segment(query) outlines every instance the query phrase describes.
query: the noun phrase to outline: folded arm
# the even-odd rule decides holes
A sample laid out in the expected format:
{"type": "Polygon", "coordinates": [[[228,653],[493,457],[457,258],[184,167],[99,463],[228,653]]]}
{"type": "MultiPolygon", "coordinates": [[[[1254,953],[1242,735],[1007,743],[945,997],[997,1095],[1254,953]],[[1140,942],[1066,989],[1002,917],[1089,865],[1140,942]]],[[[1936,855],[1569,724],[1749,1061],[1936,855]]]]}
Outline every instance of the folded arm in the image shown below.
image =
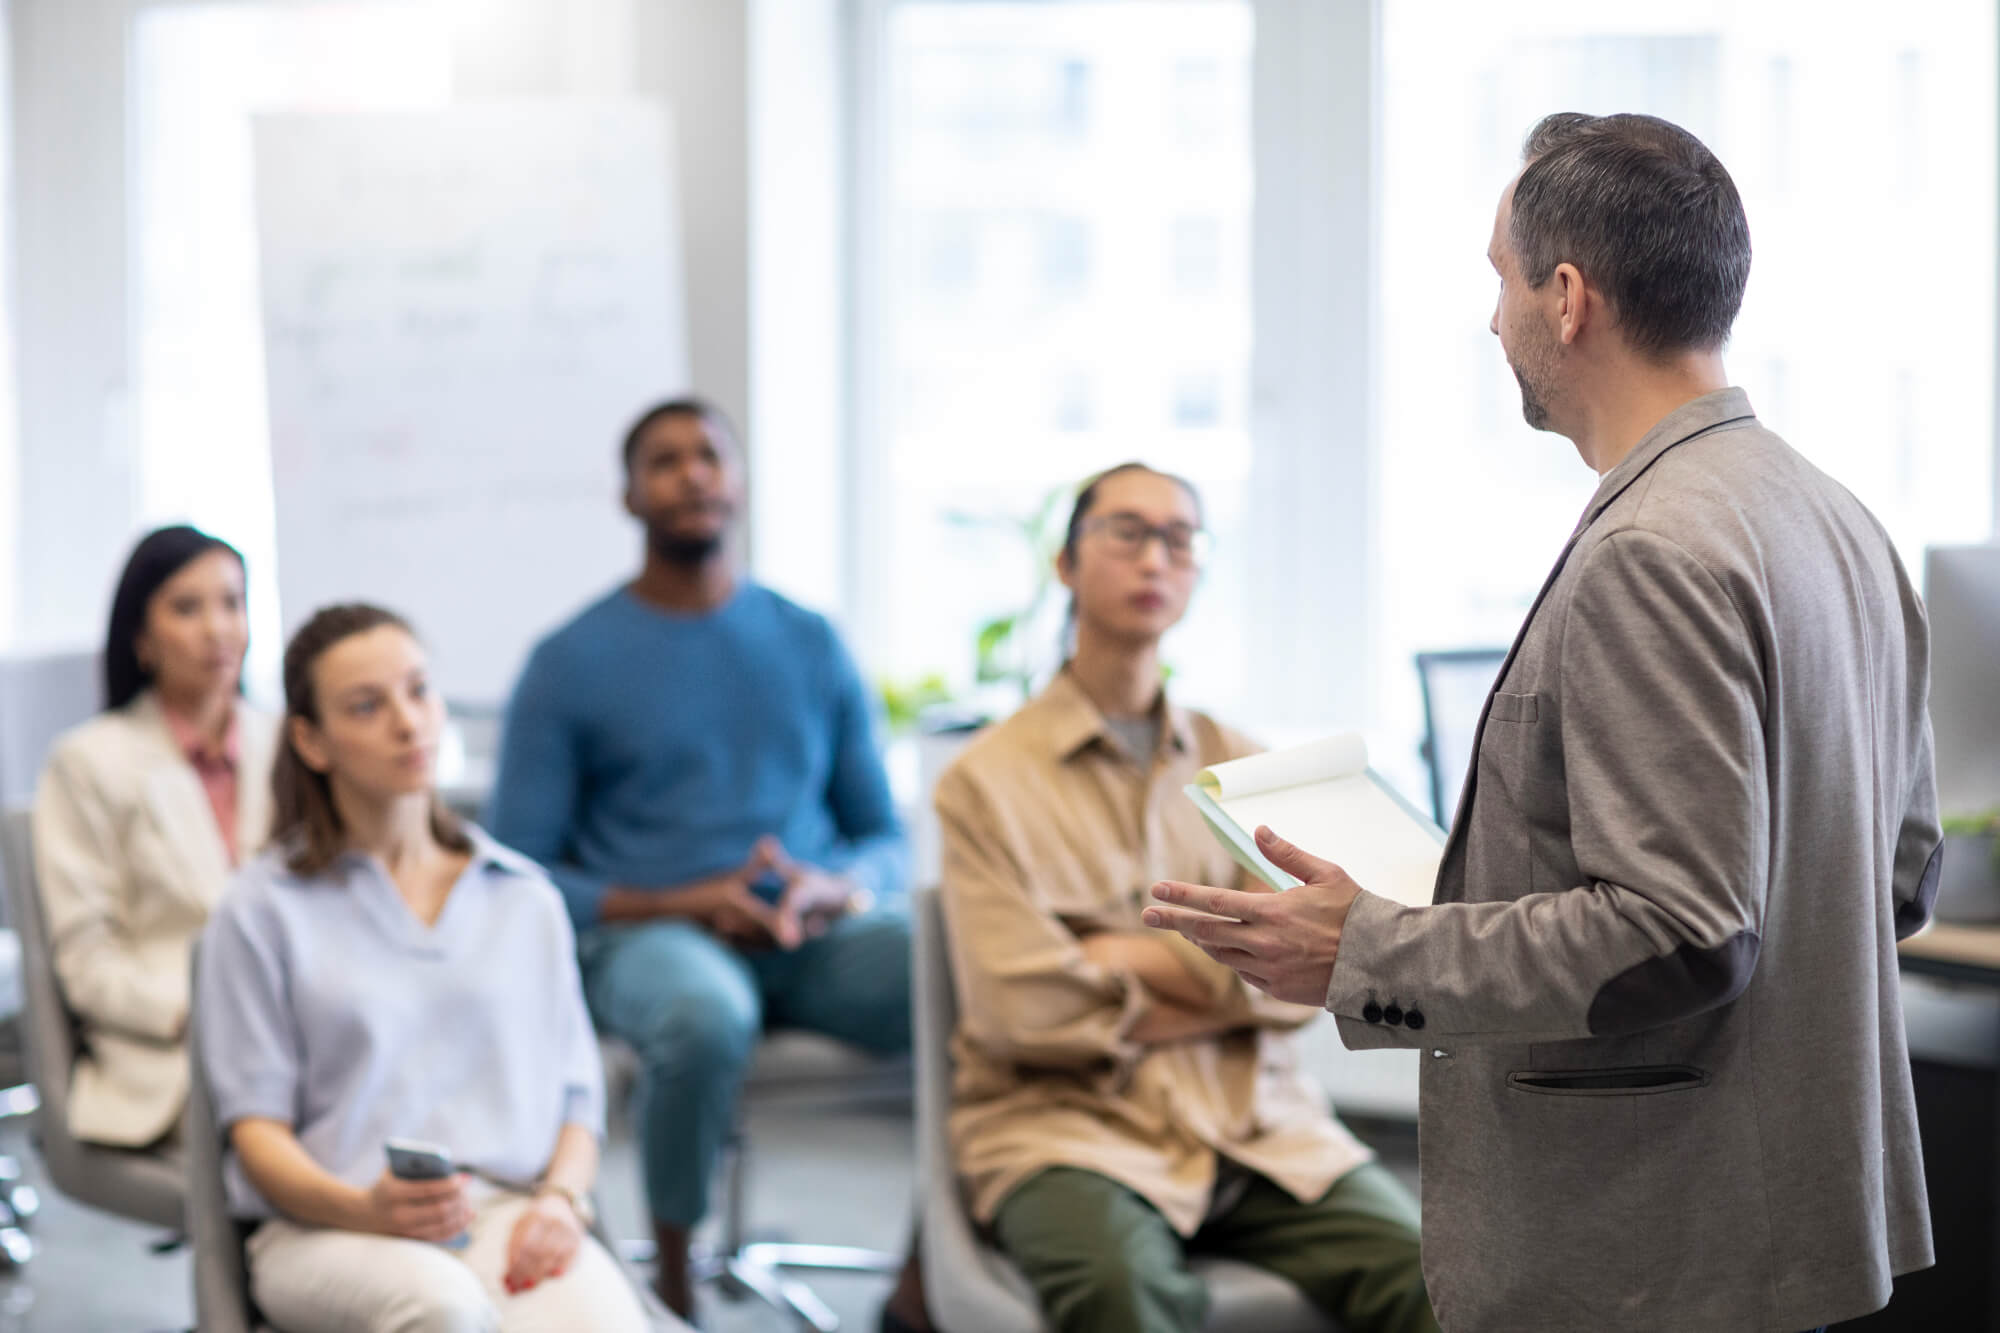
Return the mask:
{"type": "Polygon", "coordinates": [[[1092,961],[1079,941],[1061,922],[1032,902],[1022,886],[1028,881],[991,806],[961,772],[953,769],[940,781],[935,798],[942,838],[942,905],[963,1030],[969,1039],[993,1057],[1020,1065],[1081,1070],[1104,1065],[1128,1069],[1145,1050],[1133,1032],[1153,1001],[1131,971],[1092,961]]]}

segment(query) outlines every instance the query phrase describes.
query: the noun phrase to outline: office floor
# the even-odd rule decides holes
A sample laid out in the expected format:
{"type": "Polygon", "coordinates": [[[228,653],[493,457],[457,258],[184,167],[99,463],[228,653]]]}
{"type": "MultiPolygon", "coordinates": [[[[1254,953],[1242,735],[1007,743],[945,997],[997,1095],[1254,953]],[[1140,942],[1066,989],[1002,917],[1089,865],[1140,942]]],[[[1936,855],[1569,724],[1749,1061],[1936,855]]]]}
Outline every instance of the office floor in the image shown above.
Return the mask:
{"type": "MultiPolygon", "coordinates": [[[[755,1114],[749,1126],[756,1153],[749,1185],[751,1225],[780,1225],[796,1239],[833,1241],[900,1251],[907,1243],[914,1184],[912,1128],[906,1112],[858,1111],[833,1114],[786,1110],[755,1114]]],[[[38,1253],[23,1273],[0,1279],[0,1333],[159,1333],[193,1326],[188,1259],[185,1251],[158,1257],[147,1250],[157,1233],[69,1203],[44,1189],[44,1207],[32,1230],[38,1253]]],[[[642,1232],[634,1147],[623,1126],[614,1124],[603,1173],[602,1202],[613,1234],[632,1237],[642,1232]]],[[[889,1280],[877,1277],[824,1277],[811,1283],[853,1333],[871,1333],[889,1280]]],[[[794,1333],[796,1325],[754,1304],[731,1304],[709,1294],[701,1314],[705,1333],[794,1333]]],[[[1385,1160],[1414,1188],[1414,1132],[1393,1126],[1356,1124],[1355,1129],[1379,1148],[1385,1160]]],[[[39,1167],[19,1125],[0,1130],[0,1151],[15,1153],[31,1179],[40,1184],[39,1167]]]]}

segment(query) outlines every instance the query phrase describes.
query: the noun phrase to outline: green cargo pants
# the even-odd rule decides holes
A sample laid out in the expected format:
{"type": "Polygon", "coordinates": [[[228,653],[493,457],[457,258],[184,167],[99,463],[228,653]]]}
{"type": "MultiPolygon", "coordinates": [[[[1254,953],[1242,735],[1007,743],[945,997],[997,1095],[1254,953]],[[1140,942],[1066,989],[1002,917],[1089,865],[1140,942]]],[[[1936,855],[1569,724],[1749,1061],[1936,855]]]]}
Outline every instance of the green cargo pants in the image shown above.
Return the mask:
{"type": "Polygon", "coordinates": [[[1438,1333],[1420,1272],[1418,1210],[1388,1170],[1370,1162],[1341,1177],[1318,1202],[1302,1204],[1263,1177],[1255,1177],[1240,1201],[1185,1242],[1150,1204],[1126,1187],[1094,1172],[1062,1166],[1038,1172],[1003,1200],[993,1225],[1000,1245],[1034,1287],[1046,1316],[1058,1333],[1199,1333],[1209,1306],[1206,1285],[1186,1266],[1189,1253],[1234,1259],[1267,1269],[1291,1281],[1351,1333],[1438,1333]]]}

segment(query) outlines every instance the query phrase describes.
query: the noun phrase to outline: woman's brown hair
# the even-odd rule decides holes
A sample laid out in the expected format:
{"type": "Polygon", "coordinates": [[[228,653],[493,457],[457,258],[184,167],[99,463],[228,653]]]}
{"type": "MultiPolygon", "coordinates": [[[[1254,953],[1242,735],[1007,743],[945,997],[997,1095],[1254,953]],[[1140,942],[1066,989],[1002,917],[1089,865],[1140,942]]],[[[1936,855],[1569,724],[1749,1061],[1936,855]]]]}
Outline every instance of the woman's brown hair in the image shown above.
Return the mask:
{"type": "MultiPolygon", "coordinates": [[[[329,649],[353,636],[386,626],[417,637],[405,619],[381,607],[356,603],[321,608],[292,638],[284,655],[283,678],[286,710],[280,747],[273,772],[273,842],[284,850],[287,867],[300,876],[316,876],[327,871],[347,848],[347,835],[332,795],[329,777],[309,766],[295,748],[291,733],[294,718],[320,726],[321,715],[314,682],[314,667],[329,649]]],[[[447,849],[466,854],[473,848],[462,822],[433,795],[430,821],[433,835],[447,849]]]]}

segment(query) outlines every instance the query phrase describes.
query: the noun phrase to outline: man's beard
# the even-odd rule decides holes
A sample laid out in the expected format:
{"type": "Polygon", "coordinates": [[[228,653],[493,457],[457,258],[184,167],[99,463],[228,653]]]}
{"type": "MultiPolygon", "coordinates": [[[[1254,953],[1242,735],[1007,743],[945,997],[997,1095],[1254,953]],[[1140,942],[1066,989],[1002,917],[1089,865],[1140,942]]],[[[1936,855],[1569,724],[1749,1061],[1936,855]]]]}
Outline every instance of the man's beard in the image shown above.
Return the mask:
{"type": "Polygon", "coordinates": [[[1521,348],[1518,358],[1508,357],[1509,365],[1515,376],[1521,393],[1522,413],[1527,424],[1536,431],[1549,429],[1550,414],[1549,405],[1554,393],[1556,350],[1553,340],[1544,336],[1521,348]]]}
{"type": "Polygon", "coordinates": [[[649,546],[656,557],[669,565],[688,568],[698,567],[713,559],[723,548],[725,538],[723,534],[701,537],[691,537],[655,530],[648,533],[649,546]]]}
{"type": "Polygon", "coordinates": [[[1544,430],[1548,426],[1548,408],[1539,391],[1523,373],[1519,366],[1513,368],[1520,389],[1522,412],[1525,421],[1533,430],[1544,430]]]}

